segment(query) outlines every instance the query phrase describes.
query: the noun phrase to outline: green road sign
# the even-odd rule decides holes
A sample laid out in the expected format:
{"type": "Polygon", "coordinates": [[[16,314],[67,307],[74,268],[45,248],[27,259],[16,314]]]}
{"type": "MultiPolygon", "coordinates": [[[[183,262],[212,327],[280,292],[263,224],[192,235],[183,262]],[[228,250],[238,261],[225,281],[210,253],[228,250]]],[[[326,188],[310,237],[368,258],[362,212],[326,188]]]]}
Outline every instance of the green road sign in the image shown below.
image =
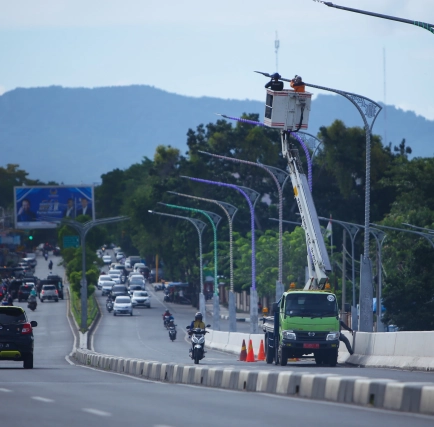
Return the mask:
{"type": "Polygon", "coordinates": [[[63,239],[63,248],[78,247],[79,247],[79,236],[64,236],[63,239]]]}

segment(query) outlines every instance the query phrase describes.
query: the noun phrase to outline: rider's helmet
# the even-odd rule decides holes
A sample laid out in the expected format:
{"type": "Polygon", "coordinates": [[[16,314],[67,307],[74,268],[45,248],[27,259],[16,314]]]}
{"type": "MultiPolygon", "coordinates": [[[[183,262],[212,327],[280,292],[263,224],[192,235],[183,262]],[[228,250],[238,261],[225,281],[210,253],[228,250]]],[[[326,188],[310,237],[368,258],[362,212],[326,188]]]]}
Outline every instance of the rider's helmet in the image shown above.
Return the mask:
{"type": "Polygon", "coordinates": [[[164,314],[166,315],[170,315],[170,311],[167,309],[164,314]]]}
{"type": "Polygon", "coordinates": [[[201,312],[197,312],[195,315],[195,320],[199,320],[202,321],[203,317],[202,313],[201,312]]]}

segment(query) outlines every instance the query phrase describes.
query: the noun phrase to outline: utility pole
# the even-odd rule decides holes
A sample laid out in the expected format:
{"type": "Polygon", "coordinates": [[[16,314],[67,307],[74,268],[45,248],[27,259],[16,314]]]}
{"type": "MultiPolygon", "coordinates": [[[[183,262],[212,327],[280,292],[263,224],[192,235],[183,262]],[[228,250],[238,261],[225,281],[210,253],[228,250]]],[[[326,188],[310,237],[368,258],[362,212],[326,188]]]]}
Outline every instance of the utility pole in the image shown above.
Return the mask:
{"type": "Polygon", "coordinates": [[[276,30],[276,34],[275,45],[275,49],[276,63],[276,67],[275,71],[278,72],[278,50],[280,46],[280,42],[278,38],[278,33],[276,30]]]}
{"type": "Polygon", "coordinates": [[[343,232],[343,244],[342,257],[343,255],[342,264],[342,307],[341,311],[343,317],[343,313],[345,313],[346,292],[346,230],[344,227],[343,232]]]}

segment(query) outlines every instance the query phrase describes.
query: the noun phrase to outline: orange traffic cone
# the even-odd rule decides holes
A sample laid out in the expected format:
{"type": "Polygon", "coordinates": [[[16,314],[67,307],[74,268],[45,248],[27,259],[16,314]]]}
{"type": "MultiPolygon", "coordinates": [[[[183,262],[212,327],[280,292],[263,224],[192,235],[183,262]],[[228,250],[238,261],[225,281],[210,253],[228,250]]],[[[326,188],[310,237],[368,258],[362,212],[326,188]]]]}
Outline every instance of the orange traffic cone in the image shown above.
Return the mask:
{"type": "Polygon", "coordinates": [[[257,359],[259,361],[264,361],[265,359],[264,345],[263,340],[261,340],[257,359]]]}
{"type": "Polygon", "coordinates": [[[240,355],[239,357],[239,361],[246,361],[247,356],[245,340],[243,339],[240,355]]]}
{"type": "Polygon", "coordinates": [[[252,340],[249,340],[249,345],[247,357],[246,362],[255,362],[255,359],[253,349],[252,340]]]}

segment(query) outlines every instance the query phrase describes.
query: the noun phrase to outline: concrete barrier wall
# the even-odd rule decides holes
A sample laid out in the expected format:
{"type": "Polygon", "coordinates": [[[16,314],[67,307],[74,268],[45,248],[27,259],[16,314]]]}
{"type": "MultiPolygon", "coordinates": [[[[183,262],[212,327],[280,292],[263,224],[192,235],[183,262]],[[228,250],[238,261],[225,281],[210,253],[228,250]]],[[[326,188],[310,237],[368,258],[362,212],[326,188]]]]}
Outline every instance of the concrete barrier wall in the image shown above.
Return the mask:
{"type": "Polygon", "coordinates": [[[434,415],[434,383],[402,383],[391,380],[372,379],[360,377],[347,377],[331,374],[310,374],[294,371],[254,371],[230,368],[212,368],[204,366],[198,366],[163,363],[132,359],[116,358],[92,352],[78,347],[74,354],[75,360],[79,363],[108,371],[124,373],[151,380],[175,383],[179,383],[243,391],[260,392],[354,404],[399,411],[434,415]]]}

